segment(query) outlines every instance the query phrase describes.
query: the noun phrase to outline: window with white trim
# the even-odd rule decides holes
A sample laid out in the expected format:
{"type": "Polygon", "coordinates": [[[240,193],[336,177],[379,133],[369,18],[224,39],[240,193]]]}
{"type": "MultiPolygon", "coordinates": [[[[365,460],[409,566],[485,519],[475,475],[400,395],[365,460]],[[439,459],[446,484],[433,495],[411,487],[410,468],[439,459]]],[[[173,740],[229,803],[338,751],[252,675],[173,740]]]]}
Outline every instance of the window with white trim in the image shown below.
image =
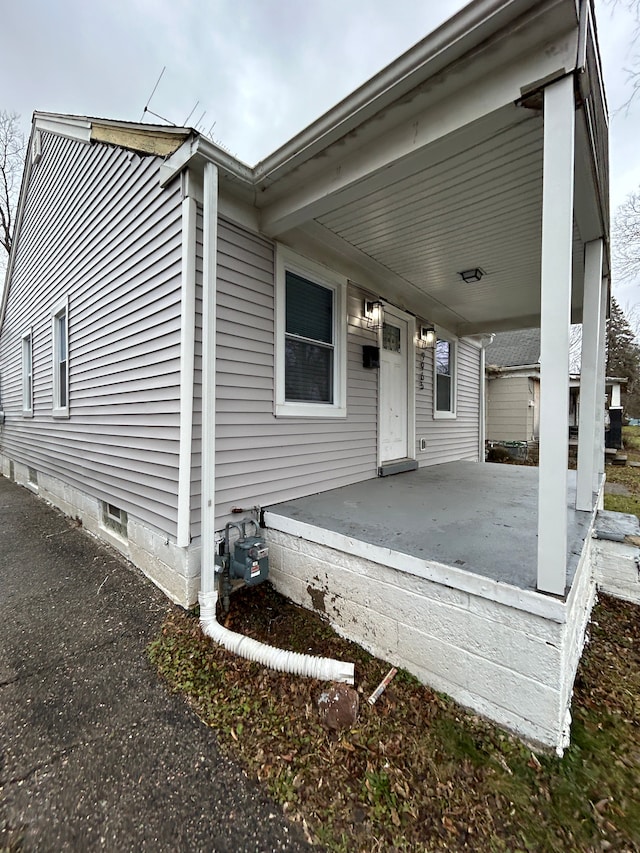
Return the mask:
{"type": "Polygon", "coordinates": [[[22,337],[21,351],[22,361],[22,413],[26,416],[32,416],[33,412],[33,361],[32,332],[30,328],[22,337]]]}
{"type": "Polygon", "coordinates": [[[457,345],[455,340],[438,335],[434,351],[434,418],[452,418],[456,416],[456,393],[457,345]]]}
{"type": "Polygon", "coordinates": [[[53,374],[53,417],[69,417],[69,372],[68,349],[68,298],[64,297],[54,308],[52,315],[53,374]]]}
{"type": "Polygon", "coordinates": [[[321,266],[279,246],[277,259],[276,310],[276,389],[275,412],[277,416],[330,417],[346,417],[346,280],[321,266]]]}

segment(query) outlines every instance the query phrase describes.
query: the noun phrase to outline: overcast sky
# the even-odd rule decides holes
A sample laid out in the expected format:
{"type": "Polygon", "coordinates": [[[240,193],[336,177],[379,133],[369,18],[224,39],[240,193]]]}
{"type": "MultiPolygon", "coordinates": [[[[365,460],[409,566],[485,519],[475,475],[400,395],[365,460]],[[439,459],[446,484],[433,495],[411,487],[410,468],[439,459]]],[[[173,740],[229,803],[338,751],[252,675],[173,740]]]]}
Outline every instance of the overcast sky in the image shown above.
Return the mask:
{"type": "MultiPolygon", "coordinates": [[[[2,0],[0,22],[0,108],[20,113],[27,133],[32,111],[42,110],[138,121],[162,69],[166,68],[149,108],[178,125],[187,120],[207,132],[239,158],[254,165],[466,4],[457,0],[187,0],[2,0]]],[[[622,108],[630,94],[627,70],[640,50],[640,40],[631,48],[634,21],[621,5],[596,0],[600,41],[611,119],[611,203],[614,210],[629,192],[640,187],[640,95],[627,111],[622,108]]],[[[628,285],[617,291],[622,301],[631,305],[640,302],[640,292],[628,285]]]]}

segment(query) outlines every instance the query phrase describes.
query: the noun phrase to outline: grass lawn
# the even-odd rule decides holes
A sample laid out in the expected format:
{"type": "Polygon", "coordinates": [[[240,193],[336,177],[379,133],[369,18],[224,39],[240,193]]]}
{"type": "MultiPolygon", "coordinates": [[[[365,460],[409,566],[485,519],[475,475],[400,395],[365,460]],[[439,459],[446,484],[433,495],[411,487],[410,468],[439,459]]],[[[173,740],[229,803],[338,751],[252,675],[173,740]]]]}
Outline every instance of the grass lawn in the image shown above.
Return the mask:
{"type": "MultiPolygon", "coordinates": [[[[608,465],[606,469],[607,484],[613,484],[617,492],[623,492],[614,494],[605,492],[604,509],[633,514],[640,516],[640,468],[630,466],[620,467],[608,465]]],[[[624,451],[628,458],[628,462],[640,462],[640,427],[623,427],[623,437],[624,451]]]]}
{"type": "Polygon", "coordinates": [[[604,851],[640,851],[640,608],[603,596],[593,613],[591,637],[579,669],[573,704],[572,744],[562,758],[533,751],[517,739],[424,686],[402,670],[372,708],[366,700],[390,666],[339,637],[318,617],[280,597],[267,584],[232,595],[230,627],[281,647],[355,661],[361,713],[355,727],[340,734],[329,732],[319,722],[315,702],[323,686],[318,682],[275,673],[226,652],[201,636],[196,615],[175,607],[169,611],[162,632],[149,648],[150,659],[171,690],[182,693],[202,722],[216,729],[221,745],[263,783],[293,821],[301,822],[309,839],[331,851],[604,851]]]}

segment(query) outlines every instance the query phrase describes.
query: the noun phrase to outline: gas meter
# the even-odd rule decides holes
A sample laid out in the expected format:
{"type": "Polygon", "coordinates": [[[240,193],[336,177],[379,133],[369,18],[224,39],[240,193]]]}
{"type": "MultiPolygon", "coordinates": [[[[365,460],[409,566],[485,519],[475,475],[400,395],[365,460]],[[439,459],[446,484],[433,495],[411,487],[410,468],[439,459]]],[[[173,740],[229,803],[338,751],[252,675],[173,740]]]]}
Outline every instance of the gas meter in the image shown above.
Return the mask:
{"type": "Polygon", "coordinates": [[[255,585],[267,579],[269,570],[268,547],[264,538],[259,535],[261,529],[255,520],[247,518],[238,523],[231,522],[226,525],[224,542],[223,569],[228,568],[230,578],[242,580],[249,585],[255,585]],[[241,536],[233,543],[233,552],[231,551],[230,528],[236,528],[241,536]],[[246,530],[247,525],[253,525],[256,535],[248,536],[246,530]]]}

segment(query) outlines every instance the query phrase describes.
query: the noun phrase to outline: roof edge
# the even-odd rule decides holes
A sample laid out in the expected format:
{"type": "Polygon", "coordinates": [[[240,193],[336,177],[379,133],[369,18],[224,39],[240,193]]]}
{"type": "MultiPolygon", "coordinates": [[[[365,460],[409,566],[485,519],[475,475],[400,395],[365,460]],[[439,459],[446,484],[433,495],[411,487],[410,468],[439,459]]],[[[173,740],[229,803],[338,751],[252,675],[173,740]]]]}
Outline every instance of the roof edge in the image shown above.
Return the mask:
{"type": "Polygon", "coordinates": [[[316,147],[323,148],[412,89],[457,58],[467,53],[491,36],[495,35],[523,14],[538,7],[540,0],[473,0],[441,25],[271,154],[257,164],[253,169],[255,182],[277,179],[279,170],[292,168],[312,156],[316,147]]]}

